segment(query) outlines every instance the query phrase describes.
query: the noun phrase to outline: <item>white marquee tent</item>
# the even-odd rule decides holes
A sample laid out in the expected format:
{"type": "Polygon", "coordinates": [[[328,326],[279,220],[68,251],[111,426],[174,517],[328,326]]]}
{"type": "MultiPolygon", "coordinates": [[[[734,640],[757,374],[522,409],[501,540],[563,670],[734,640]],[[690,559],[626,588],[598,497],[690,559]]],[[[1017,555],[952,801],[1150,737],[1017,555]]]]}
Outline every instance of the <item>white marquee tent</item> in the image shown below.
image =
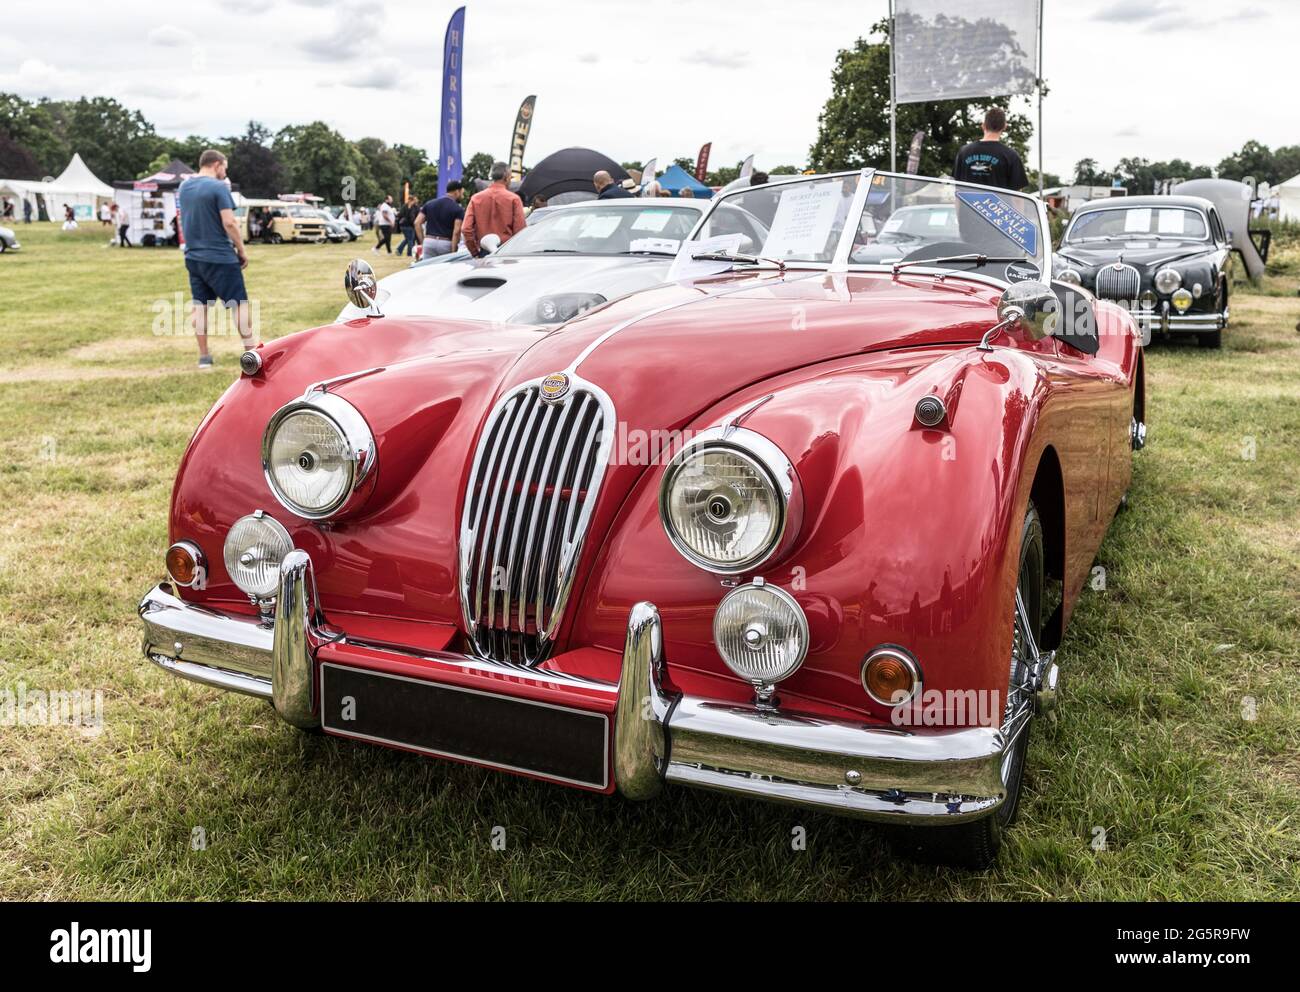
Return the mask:
{"type": "Polygon", "coordinates": [[[1279,216],[1280,220],[1300,221],[1300,174],[1271,189],[1272,193],[1278,197],[1279,216]]]}
{"type": "Polygon", "coordinates": [[[15,219],[23,218],[22,200],[32,202],[32,220],[38,219],[42,199],[49,220],[63,222],[63,204],[72,206],[79,221],[94,218],[98,203],[113,198],[114,190],[93,174],[78,154],[74,154],[73,158],[59,176],[50,181],[16,180],[0,179],[0,197],[15,197],[15,219]]]}

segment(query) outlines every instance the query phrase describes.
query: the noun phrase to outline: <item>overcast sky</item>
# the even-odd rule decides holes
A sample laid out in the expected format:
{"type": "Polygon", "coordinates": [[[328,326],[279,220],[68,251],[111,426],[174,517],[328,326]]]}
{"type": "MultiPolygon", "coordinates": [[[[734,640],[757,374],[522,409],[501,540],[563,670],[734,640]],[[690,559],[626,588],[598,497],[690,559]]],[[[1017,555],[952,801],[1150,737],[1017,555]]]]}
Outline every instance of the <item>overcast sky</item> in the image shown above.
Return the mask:
{"type": "MultiPolygon", "coordinates": [[[[704,141],[713,141],[713,164],[732,164],[753,151],[758,168],[805,162],[829,88],[834,55],[886,13],[888,0],[770,0],[618,3],[587,0],[467,0],[463,150],[505,157],[516,108],[525,94],[539,95],[527,162],[569,144],[593,146],[621,161],[693,156],[704,141]]],[[[197,0],[168,4],[142,0],[8,0],[0,36],[0,88],[29,98],[107,95],[142,110],[163,134],[231,135],[253,117],[273,128],[321,118],[352,139],[372,135],[437,151],[441,49],[446,20],[458,4],[441,0],[197,0]]],[[[1045,75],[1051,91],[1045,106],[1045,169],[1069,177],[1075,160],[1091,156],[1107,167],[1127,155],[1215,164],[1251,137],[1272,146],[1300,143],[1300,51],[1300,4],[1292,0],[1103,0],[1071,3],[1045,0],[1045,75]]]]}

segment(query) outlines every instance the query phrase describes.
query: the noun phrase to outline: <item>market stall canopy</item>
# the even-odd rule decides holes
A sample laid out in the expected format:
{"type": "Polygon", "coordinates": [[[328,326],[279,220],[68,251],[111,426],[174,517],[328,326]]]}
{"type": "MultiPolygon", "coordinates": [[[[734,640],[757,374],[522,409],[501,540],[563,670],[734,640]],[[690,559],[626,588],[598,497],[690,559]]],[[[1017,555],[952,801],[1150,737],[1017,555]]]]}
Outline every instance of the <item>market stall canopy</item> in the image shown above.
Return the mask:
{"type": "Polygon", "coordinates": [[[683,189],[690,188],[696,198],[712,198],[713,190],[696,179],[677,164],[673,164],[657,179],[662,189],[674,196],[680,196],[683,189]]]}
{"type": "Polygon", "coordinates": [[[73,157],[60,175],[53,180],[53,185],[71,191],[86,193],[103,198],[112,198],[113,188],[98,178],[86,165],[78,153],[74,153],[73,157]]]}
{"type": "Polygon", "coordinates": [[[123,180],[115,181],[114,186],[119,189],[141,189],[174,190],[187,178],[197,174],[197,170],[193,169],[178,159],[174,159],[161,170],[139,180],[123,180]]]}
{"type": "Polygon", "coordinates": [[[1278,197],[1279,220],[1286,221],[1300,221],[1300,174],[1271,189],[1272,193],[1278,197]]]}
{"type": "Polygon", "coordinates": [[[1250,278],[1257,281],[1264,274],[1265,264],[1259,250],[1250,237],[1249,224],[1251,200],[1251,188],[1243,183],[1222,179],[1197,179],[1183,182],[1174,187],[1173,194],[1203,197],[1214,204],[1226,228],[1233,248],[1241,254],[1250,278]]]}
{"type": "Polygon", "coordinates": [[[111,198],[114,190],[92,173],[78,154],[74,153],[72,159],[59,176],[49,181],[0,179],[0,196],[13,196],[32,201],[34,216],[40,207],[38,196],[44,198],[46,210],[52,219],[62,220],[61,205],[66,204],[74,207],[77,216],[84,218],[91,217],[97,200],[111,198]]]}
{"type": "Polygon", "coordinates": [[[586,193],[590,199],[596,197],[591,177],[597,172],[604,169],[617,183],[629,178],[627,171],[607,156],[588,148],[573,147],[560,150],[542,159],[526,173],[518,192],[526,205],[539,195],[551,202],[559,194],[586,193]]]}

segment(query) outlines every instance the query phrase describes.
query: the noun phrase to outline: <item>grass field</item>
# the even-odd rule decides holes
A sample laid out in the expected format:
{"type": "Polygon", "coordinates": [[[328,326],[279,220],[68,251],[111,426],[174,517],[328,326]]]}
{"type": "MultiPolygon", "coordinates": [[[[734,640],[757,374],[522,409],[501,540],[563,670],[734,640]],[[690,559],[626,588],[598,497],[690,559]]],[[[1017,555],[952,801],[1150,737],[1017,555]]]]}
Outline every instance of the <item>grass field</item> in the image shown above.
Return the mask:
{"type": "MultiPolygon", "coordinates": [[[[168,332],[167,306],[186,286],[175,251],[108,249],[98,228],[71,234],[20,227],[23,252],[0,257],[0,418],[9,451],[0,471],[0,690],[103,690],[103,728],[0,726],[0,898],[19,899],[1057,899],[1283,899],[1300,897],[1300,417],[1300,250],[1280,251],[1276,270],[1259,289],[1237,288],[1223,352],[1159,345],[1148,352],[1150,446],[1137,457],[1133,490],[1100,552],[1107,588],[1086,591],[1062,649],[1063,711],[1033,738],[1020,819],[996,868],[982,875],[896,863],[873,831],[851,821],[677,789],[650,805],[603,798],[294,731],[260,702],[179,681],[141,659],[135,604],[161,573],[170,485],[190,431],[236,373],[237,338],[213,339],[217,373],[197,374],[192,339],[168,332]],[[794,827],[807,829],[807,850],[791,850],[794,827]],[[493,828],[504,827],[505,850],[493,847],[493,828]]],[[[332,319],[342,302],[341,270],[356,246],[253,247],[248,277],[266,338],[332,319]]],[[[385,256],[376,263],[381,275],[399,266],[385,256]]]]}

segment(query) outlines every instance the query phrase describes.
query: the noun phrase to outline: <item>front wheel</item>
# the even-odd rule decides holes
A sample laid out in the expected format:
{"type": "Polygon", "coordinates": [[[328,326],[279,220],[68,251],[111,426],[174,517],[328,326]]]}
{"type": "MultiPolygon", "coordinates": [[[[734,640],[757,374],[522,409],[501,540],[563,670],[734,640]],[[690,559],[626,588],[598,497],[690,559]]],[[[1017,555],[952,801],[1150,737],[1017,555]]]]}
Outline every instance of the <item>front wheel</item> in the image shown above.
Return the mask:
{"type": "Polygon", "coordinates": [[[1198,335],[1198,344],[1201,348],[1212,349],[1220,349],[1222,344],[1222,330],[1216,330],[1212,332],[1202,333],[1198,335]]]}
{"type": "MultiPolygon", "coordinates": [[[[976,820],[948,826],[892,827],[891,843],[899,853],[914,860],[983,870],[991,866],[996,859],[1005,831],[1014,820],[1020,796],[1029,736],[1029,722],[1025,723],[1004,758],[1000,770],[1006,798],[994,813],[976,820]]],[[[1045,581],[1045,560],[1042,524],[1036,507],[1030,502],[1023,521],[1017,591],[1024,606],[1032,636],[1037,644],[1041,637],[1045,581]]],[[[1013,610],[1012,625],[1013,632],[1011,656],[1008,663],[1008,686],[1002,722],[1032,705],[1031,674],[1027,660],[1033,654],[1021,643],[1025,634],[1013,610]]]]}

